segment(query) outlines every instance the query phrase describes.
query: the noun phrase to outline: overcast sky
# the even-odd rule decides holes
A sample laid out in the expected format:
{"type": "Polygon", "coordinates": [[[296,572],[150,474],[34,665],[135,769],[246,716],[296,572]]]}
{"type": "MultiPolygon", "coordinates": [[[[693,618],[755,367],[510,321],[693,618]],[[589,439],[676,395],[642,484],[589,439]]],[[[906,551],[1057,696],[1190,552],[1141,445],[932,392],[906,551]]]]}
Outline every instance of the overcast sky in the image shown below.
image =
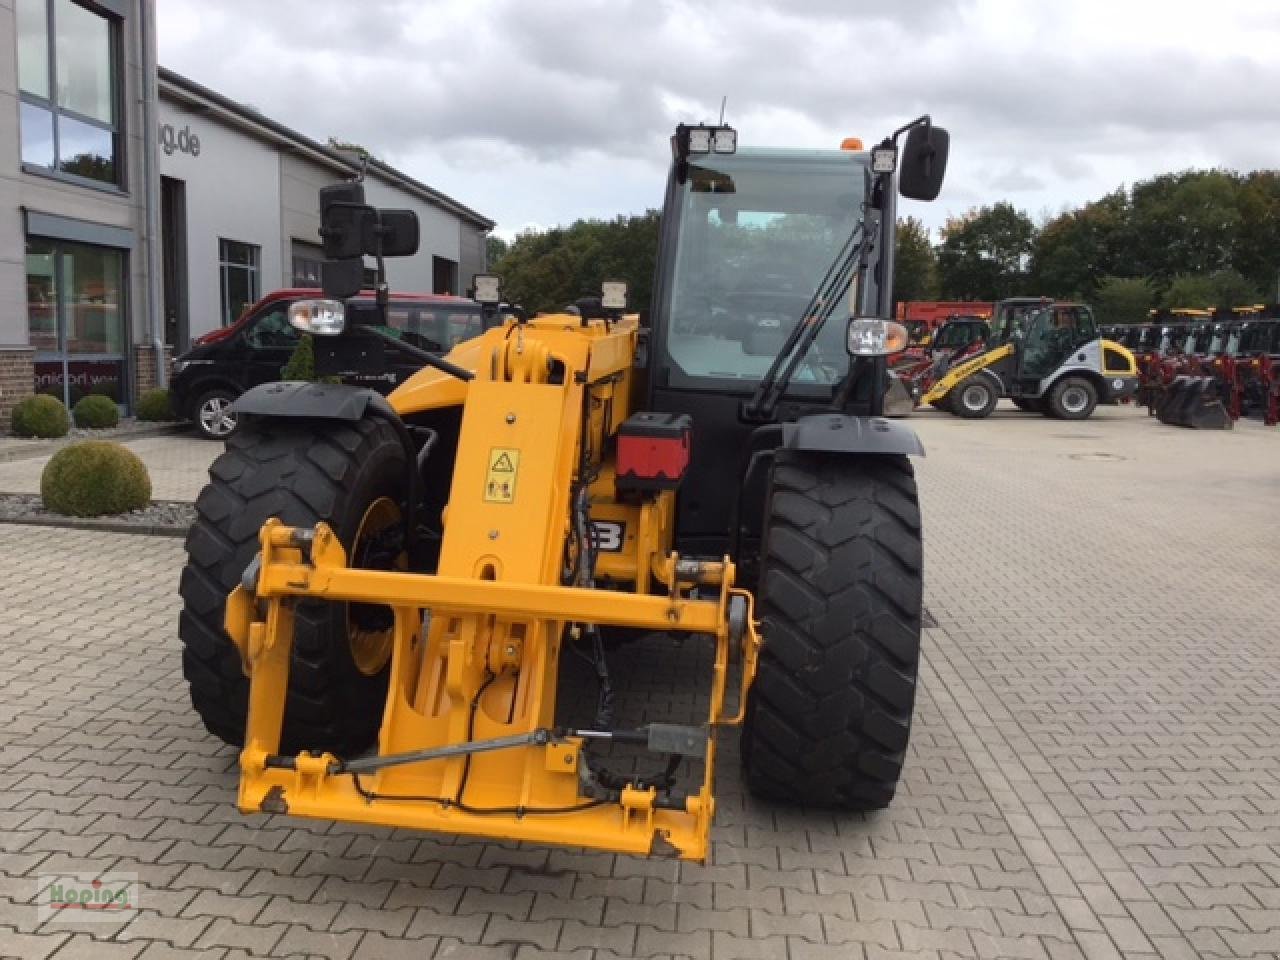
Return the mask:
{"type": "Polygon", "coordinates": [[[1155,173],[1192,167],[1260,168],[1280,166],[1280,0],[692,0],[220,0],[159,0],[161,63],[314,138],[345,138],[496,220],[499,234],[660,206],[672,129],[680,121],[715,120],[722,95],[744,145],[835,146],[849,134],[871,141],[925,111],[953,134],[947,185],[935,204],[904,203],[902,209],[936,226],[973,205],[1007,199],[1039,218],[1155,173]]]}

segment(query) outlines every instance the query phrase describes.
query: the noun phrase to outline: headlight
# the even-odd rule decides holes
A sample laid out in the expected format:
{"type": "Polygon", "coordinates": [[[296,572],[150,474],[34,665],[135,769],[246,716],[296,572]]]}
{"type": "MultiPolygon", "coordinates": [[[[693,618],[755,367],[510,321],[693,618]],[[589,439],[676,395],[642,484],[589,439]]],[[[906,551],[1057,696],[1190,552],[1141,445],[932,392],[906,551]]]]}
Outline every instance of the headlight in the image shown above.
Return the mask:
{"type": "Polygon", "coordinates": [[[868,357],[892,355],[906,349],[909,339],[907,329],[900,324],[873,317],[852,317],[849,322],[847,334],[847,348],[850,355],[868,357]]]}
{"type": "Polygon", "coordinates": [[[296,300],[289,308],[289,321],[292,326],[305,333],[323,336],[334,336],[343,333],[345,326],[345,307],[342,301],[327,299],[296,300]]]}

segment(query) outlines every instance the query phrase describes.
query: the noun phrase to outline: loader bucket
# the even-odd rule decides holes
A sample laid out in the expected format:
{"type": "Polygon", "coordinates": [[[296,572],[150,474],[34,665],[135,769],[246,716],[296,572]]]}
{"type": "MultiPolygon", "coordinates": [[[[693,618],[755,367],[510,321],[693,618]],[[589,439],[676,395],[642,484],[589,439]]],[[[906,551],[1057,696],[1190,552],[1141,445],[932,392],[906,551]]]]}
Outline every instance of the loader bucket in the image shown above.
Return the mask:
{"type": "Polygon", "coordinates": [[[1209,377],[1178,376],[1165,390],[1156,414],[1161,423],[1199,429],[1231,429],[1233,425],[1230,415],[1221,397],[1216,379],[1209,377]]]}
{"type": "Polygon", "coordinates": [[[892,418],[908,417],[912,412],[917,402],[908,385],[891,370],[888,377],[888,388],[884,402],[884,416],[892,418]]]}

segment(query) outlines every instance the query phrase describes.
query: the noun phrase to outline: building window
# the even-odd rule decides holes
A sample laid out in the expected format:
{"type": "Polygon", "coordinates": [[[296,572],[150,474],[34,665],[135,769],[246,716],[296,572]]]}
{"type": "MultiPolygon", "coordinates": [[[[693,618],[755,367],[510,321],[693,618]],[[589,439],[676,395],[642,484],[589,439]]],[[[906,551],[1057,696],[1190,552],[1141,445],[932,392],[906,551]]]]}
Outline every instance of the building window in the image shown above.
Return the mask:
{"type": "Polygon", "coordinates": [[[292,267],[292,286],[300,288],[320,288],[322,279],[321,268],[323,260],[323,251],[320,246],[293,239],[291,245],[292,267]]]}
{"type": "Polygon", "coordinates": [[[457,295],[458,291],[458,264],[454,261],[438,256],[433,256],[433,293],[457,295]]]}
{"type": "Polygon", "coordinates": [[[35,392],[49,393],[71,406],[86,394],[103,394],[122,404],[127,394],[125,383],[126,332],[124,298],[126,267],[124,252],[111,248],[31,237],[26,241],[26,279],[30,344],[35,348],[35,392]]]}
{"type": "Polygon", "coordinates": [[[75,178],[117,185],[122,183],[121,156],[121,65],[119,21],[68,0],[17,0],[21,154],[23,164],[57,171],[75,178]]]}
{"type": "Polygon", "coordinates": [[[294,255],[292,269],[293,278],[292,283],[294,287],[305,288],[320,288],[322,279],[321,270],[323,260],[294,255]]]}
{"type": "Polygon", "coordinates": [[[222,325],[227,326],[235,322],[247,306],[259,299],[259,274],[260,248],[252,244],[221,238],[219,242],[221,289],[222,325]]]}

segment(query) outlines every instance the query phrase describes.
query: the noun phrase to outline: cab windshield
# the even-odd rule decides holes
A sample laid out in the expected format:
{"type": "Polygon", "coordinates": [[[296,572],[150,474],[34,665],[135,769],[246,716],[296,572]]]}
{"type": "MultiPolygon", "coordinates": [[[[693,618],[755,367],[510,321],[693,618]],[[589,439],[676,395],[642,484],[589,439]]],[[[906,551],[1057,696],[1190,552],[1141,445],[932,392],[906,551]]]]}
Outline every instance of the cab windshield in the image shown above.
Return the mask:
{"type": "Polygon", "coordinates": [[[1267,353],[1270,349],[1270,343],[1273,331],[1277,329],[1275,325],[1264,323],[1252,323],[1245,326],[1241,332],[1237,350],[1239,354],[1267,353]]]}
{"type": "Polygon", "coordinates": [[[967,346],[976,340],[983,338],[985,331],[985,324],[967,323],[944,324],[935,338],[934,345],[940,348],[958,348],[967,346]]]}
{"type": "MultiPolygon", "coordinates": [[[[688,179],[681,189],[679,229],[673,266],[667,278],[669,311],[668,349],[675,366],[685,377],[757,381],[765,374],[836,256],[859,222],[864,194],[864,160],[854,153],[829,151],[743,151],[735,155],[703,157],[691,163],[688,179]]],[[[828,387],[836,383],[849,368],[844,336],[848,307],[839,305],[796,371],[792,384],[828,387]]]]}
{"type": "Polygon", "coordinates": [[[1028,318],[1045,308],[1043,300],[1019,303],[1003,303],[998,306],[996,315],[993,317],[991,331],[993,342],[1004,343],[1016,332],[1026,330],[1028,318]]]}

